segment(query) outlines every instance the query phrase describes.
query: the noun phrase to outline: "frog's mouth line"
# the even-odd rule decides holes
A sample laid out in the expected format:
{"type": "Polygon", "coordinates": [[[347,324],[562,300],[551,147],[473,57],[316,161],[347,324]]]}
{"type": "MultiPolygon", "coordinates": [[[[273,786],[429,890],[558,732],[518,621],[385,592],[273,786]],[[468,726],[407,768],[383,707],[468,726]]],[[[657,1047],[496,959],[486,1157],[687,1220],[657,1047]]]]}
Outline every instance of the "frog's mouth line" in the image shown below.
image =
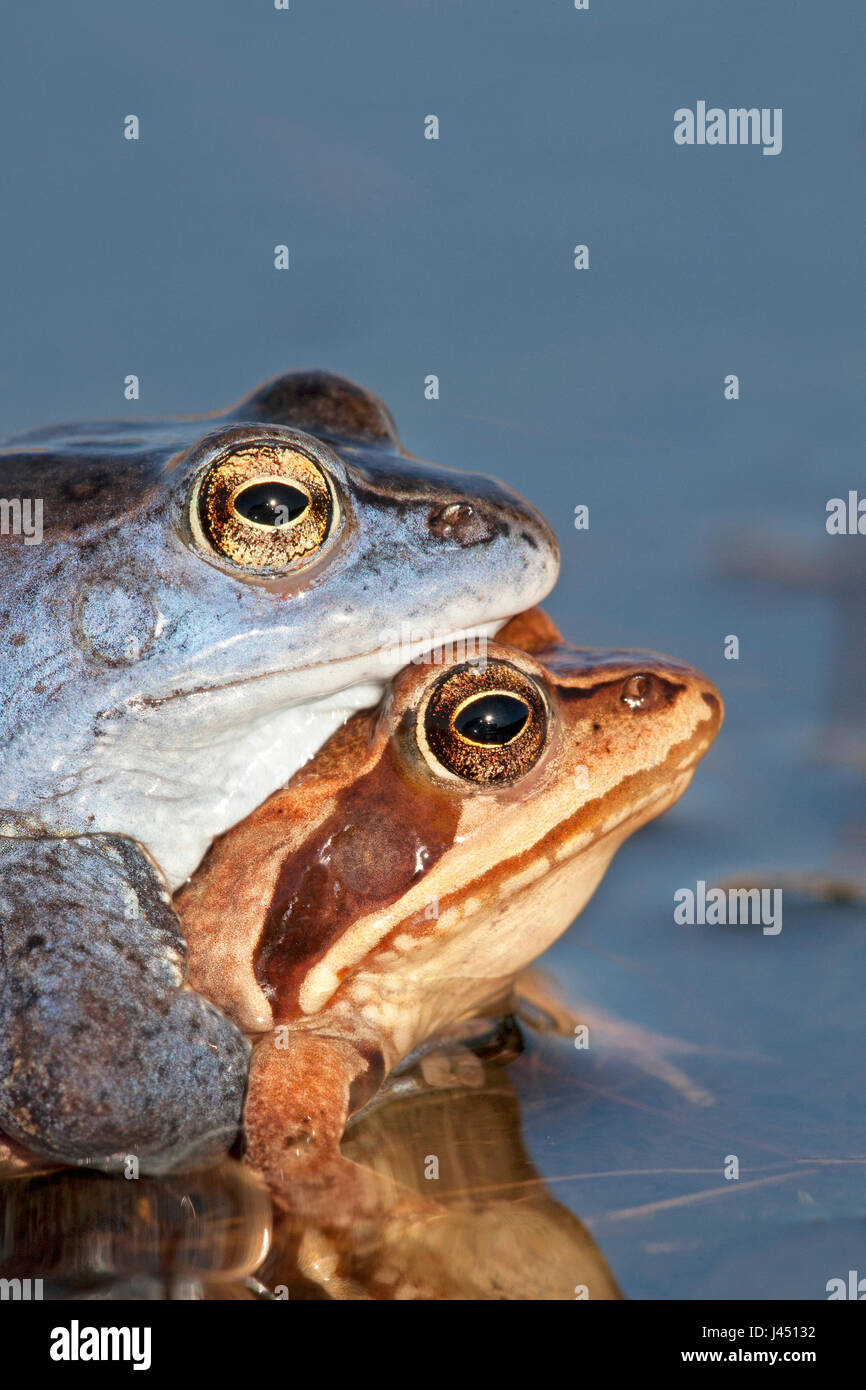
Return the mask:
{"type": "MultiPolygon", "coordinates": [[[[576,917],[603,876],[611,857],[632,832],[670,808],[686,790],[708,744],[703,738],[690,741],[688,752],[671,751],[669,758],[676,757],[675,768],[661,785],[655,768],[633,776],[652,780],[642,797],[622,816],[613,815],[600,831],[597,826],[586,839],[586,806],[562,823],[551,828],[527,849],[521,850],[438,897],[439,917],[460,906],[537,892],[541,879],[572,872],[574,864],[583,858],[589,860],[589,872],[596,877],[590,892],[573,910],[576,917]],[[593,851],[600,851],[601,858],[592,863],[593,851]]],[[[413,909],[386,924],[377,940],[360,940],[360,954],[353,958],[351,951],[338,962],[350,977],[364,955],[373,963],[404,933],[427,940],[431,922],[413,909]]],[[[303,1014],[312,1014],[324,1009],[343,987],[341,979],[326,970],[330,949],[312,965],[298,1000],[303,1014]]],[[[617,786],[596,800],[596,815],[622,792],[617,786]]]]}
{"type": "Polygon", "coordinates": [[[302,704],[328,698],[356,685],[375,687],[381,696],[389,680],[405,665],[412,664],[427,654],[460,646],[471,652],[473,645],[492,637],[514,616],[508,615],[474,627],[454,630],[441,636],[432,634],[414,643],[402,643],[399,638],[364,652],[289,668],[280,668],[215,684],[183,688],[160,696],[141,695],[130,697],[125,703],[129,709],[156,709],[179,700],[214,694],[264,681],[278,681],[282,678],[295,679],[306,672],[336,668],[351,663],[363,664],[396,648],[400,648],[402,664],[396,667],[386,666],[381,676],[369,672],[319,695],[306,698],[302,696],[289,703],[302,704]]]}
{"type": "MultiPolygon", "coordinates": [[[[581,813],[578,813],[572,834],[565,839],[564,851],[553,868],[572,861],[591,848],[612,839],[617,840],[616,848],[633,833],[670,809],[688,789],[698,765],[712,742],[701,739],[677,765],[670,777],[648,788],[646,792],[628,812],[620,817],[614,817],[593,835],[588,843],[583,841],[581,831],[581,813]]],[[[620,788],[614,788],[599,799],[599,810],[622,792],[620,788]]],[[[632,775],[639,778],[653,777],[657,770],[652,769],[647,772],[632,775]]]]}
{"type": "MultiPolygon", "coordinates": [[[[604,812],[622,792],[622,787],[616,787],[584,806],[566,822],[550,831],[514,860],[518,868],[528,858],[533,857],[547,865],[546,872],[556,872],[605,843],[614,840],[613,852],[634,832],[672,807],[686,791],[709,744],[700,739],[690,752],[677,762],[676,769],[663,783],[651,786],[625,814],[605,820],[604,812]],[[596,817],[602,820],[602,828],[597,824],[587,840],[586,815],[594,805],[596,817]]],[[[651,769],[647,772],[632,774],[638,778],[655,777],[657,770],[651,769]]],[[[481,877],[472,886],[472,892],[477,892],[481,877]]],[[[502,866],[491,872],[502,877],[502,866]]]]}

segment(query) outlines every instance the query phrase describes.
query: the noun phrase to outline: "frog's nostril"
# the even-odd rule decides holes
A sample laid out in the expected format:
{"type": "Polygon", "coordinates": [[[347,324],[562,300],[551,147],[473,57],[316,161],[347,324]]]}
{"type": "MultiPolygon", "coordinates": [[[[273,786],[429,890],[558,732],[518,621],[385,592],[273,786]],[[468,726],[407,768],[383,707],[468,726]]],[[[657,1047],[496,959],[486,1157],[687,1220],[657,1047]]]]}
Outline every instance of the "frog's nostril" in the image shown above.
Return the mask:
{"type": "Polygon", "coordinates": [[[428,516],[428,527],[432,536],[439,540],[452,541],[461,546],[468,546],[489,542],[504,531],[504,524],[497,521],[477,505],[463,502],[452,502],[433,509],[428,516]]]}
{"type": "Polygon", "coordinates": [[[621,695],[621,700],[632,710],[643,708],[646,704],[651,691],[651,678],[647,675],[642,673],[631,676],[624,684],[621,695]]]}

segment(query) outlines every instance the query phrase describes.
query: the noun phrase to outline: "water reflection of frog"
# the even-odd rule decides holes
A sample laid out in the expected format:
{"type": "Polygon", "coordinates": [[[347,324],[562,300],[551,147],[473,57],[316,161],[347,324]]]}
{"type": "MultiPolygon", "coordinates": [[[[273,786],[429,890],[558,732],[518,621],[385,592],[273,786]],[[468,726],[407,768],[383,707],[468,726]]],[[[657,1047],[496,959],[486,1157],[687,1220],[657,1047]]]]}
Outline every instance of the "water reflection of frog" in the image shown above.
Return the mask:
{"type": "Polygon", "coordinates": [[[386,1299],[612,1299],[620,1296],[602,1255],[584,1225],[551,1195],[524,1149],[517,1100],[499,1051],[494,1061],[452,1047],[424,1058],[424,1074],[441,1076],[451,1066],[459,1069],[466,1083],[456,1090],[425,1083],[418,1065],[401,1082],[418,1081],[412,1097],[383,1105],[354,1125],[345,1145],[353,1160],[419,1197],[410,1222],[396,1212],[333,1235],[310,1223],[273,1214],[269,1195],[247,1166],[229,1159],[203,1170],[127,1182],[120,1176],[66,1171],[13,1176],[0,1171],[0,1200],[5,1216],[0,1238],[0,1268],[7,1279],[40,1279],[45,1299],[386,1299]],[[425,1179],[425,1158],[437,1156],[436,1181],[425,1179]]]}

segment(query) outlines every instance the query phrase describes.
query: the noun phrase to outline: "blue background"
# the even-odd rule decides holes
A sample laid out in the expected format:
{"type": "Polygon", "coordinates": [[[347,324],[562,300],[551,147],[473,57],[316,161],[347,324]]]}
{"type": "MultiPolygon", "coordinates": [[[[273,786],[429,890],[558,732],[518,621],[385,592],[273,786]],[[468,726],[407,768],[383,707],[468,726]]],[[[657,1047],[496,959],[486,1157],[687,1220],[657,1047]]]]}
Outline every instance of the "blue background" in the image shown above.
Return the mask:
{"type": "Polygon", "coordinates": [[[698,1049],[676,1059],[715,1099],[699,1108],[618,1055],[565,1055],[547,1090],[524,1068],[526,1134],[539,1169],[592,1229],[626,1294],[637,1297],[823,1297],[827,1279],[866,1268],[863,1224],[864,913],[787,896],[783,933],[674,925],[674,889],[725,875],[833,869],[863,877],[866,722],[863,699],[866,538],[828,538],[824,505],[864,480],[864,10],[856,3],[593,0],[587,13],[565,0],[295,0],[287,13],[262,0],[91,0],[85,5],[6,6],[0,48],[0,300],[0,426],[5,433],[57,419],[217,410],[274,372],[311,364],[356,377],[386,399],[413,453],[506,478],[539,505],[560,534],[564,571],[549,607],[573,642],[656,647],[702,666],[723,689],[729,716],[721,738],[678,808],[626,846],[579,924],[547,958],[571,994],[698,1049]],[[709,105],[783,107],[783,152],[674,145],[673,111],[702,99],[709,105]],[[291,270],[273,270],[274,244],[290,245],[291,270]],[[141,402],[124,401],[123,378],[140,376],[141,402]],[[573,270],[574,244],[589,244],[590,270],[573,270]],[[741,1182],[724,1183],[722,1163],[738,1154],[741,1182]],[[126,114],[140,116],[140,141],[122,139],[126,114]],[[590,505],[590,531],[572,528],[576,504],[590,505]],[[742,399],[724,400],[723,378],[738,373],[742,399]],[[723,660],[723,638],[740,636],[740,661],[723,660]],[[439,142],[422,138],[427,113],[441,118],[439,142]],[[440,375],[441,400],[424,400],[426,374],[440,375]],[[831,735],[847,738],[841,762],[831,735]]]}

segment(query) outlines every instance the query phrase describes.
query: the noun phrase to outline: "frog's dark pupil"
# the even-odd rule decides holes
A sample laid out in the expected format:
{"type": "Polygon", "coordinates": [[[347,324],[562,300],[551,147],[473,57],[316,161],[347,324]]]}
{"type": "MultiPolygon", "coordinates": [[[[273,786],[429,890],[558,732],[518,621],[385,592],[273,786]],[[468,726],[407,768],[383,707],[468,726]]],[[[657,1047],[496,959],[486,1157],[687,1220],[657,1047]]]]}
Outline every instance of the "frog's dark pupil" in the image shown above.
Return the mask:
{"type": "Polygon", "coordinates": [[[267,481],[250,484],[234,497],[234,510],[246,520],[262,525],[275,527],[290,524],[303,514],[310,504],[310,498],[305,492],[289,483],[267,481]]]}
{"type": "Polygon", "coordinates": [[[496,693],[479,696],[465,705],[455,716],[453,721],[456,731],[465,738],[479,744],[501,746],[511,741],[522,731],[529,717],[529,708],[523,700],[506,694],[496,693]]]}

